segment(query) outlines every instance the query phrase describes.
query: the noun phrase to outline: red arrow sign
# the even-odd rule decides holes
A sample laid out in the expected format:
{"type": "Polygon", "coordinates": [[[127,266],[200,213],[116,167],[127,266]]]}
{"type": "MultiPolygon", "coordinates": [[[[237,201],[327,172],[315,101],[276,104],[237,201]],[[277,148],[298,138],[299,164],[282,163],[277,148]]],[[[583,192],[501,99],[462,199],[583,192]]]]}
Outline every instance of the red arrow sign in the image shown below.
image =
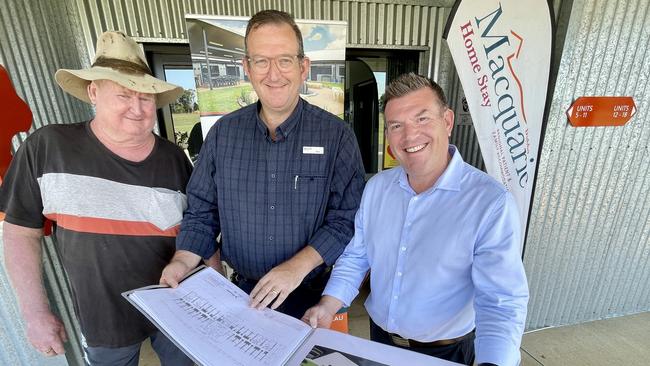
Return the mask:
{"type": "Polygon", "coordinates": [[[566,112],[568,118],[571,125],[575,127],[602,126],[621,126],[626,124],[636,112],[636,107],[632,97],[582,97],[578,98],[566,112]]]}

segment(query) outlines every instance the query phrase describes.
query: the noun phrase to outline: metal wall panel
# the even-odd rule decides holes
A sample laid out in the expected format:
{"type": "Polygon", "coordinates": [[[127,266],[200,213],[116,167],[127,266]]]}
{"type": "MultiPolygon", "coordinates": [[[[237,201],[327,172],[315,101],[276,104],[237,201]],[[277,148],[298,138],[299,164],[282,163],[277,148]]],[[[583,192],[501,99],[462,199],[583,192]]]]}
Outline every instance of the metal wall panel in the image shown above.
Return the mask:
{"type": "Polygon", "coordinates": [[[648,149],[650,142],[650,46],[650,6],[647,0],[575,0],[573,6],[552,100],[544,145],[542,150],[524,260],[529,280],[531,294],[527,329],[575,323],[650,310],[650,197],[650,155],[648,149]],[[633,96],[638,112],[625,127],[599,127],[573,128],[568,123],[565,112],[577,97],[594,95],[633,96]]]}
{"type": "MultiPolygon", "coordinates": [[[[17,93],[29,106],[33,113],[33,130],[51,123],[66,123],[80,121],[91,117],[91,108],[66,94],[55,84],[53,76],[58,67],[79,68],[89,64],[89,58],[84,49],[85,44],[75,21],[77,17],[68,3],[36,0],[24,1],[9,0],[3,2],[0,8],[0,63],[7,69],[17,93]]],[[[53,311],[60,315],[66,326],[70,340],[66,352],[66,357],[44,358],[29,345],[26,340],[21,316],[4,268],[4,259],[0,264],[0,322],[2,349],[0,353],[0,365],[47,365],[82,364],[78,327],[72,311],[69,287],[52,241],[48,239],[44,243],[44,276],[53,311]]],[[[24,140],[26,134],[21,134],[13,140],[15,148],[24,140]]],[[[3,245],[0,238],[0,250],[3,245]]]]}
{"type": "Polygon", "coordinates": [[[83,33],[86,37],[87,47],[91,54],[98,35],[107,30],[120,30],[142,41],[171,43],[176,42],[186,43],[184,14],[193,14],[249,16],[260,10],[272,8],[286,11],[301,19],[340,20],[348,21],[348,47],[379,48],[405,48],[425,50],[432,46],[431,41],[442,42],[435,29],[443,29],[439,22],[444,20],[438,14],[439,9],[452,7],[454,0],[424,1],[363,1],[287,0],[283,1],[263,0],[221,0],[217,1],[201,0],[176,0],[160,1],[140,0],[124,2],[93,0],[76,0],[76,5],[80,16],[83,33]]]}
{"type": "Polygon", "coordinates": [[[54,82],[54,73],[60,67],[78,68],[89,65],[89,58],[85,51],[81,52],[85,44],[78,34],[73,16],[69,18],[70,10],[66,3],[45,1],[22,1],[10,0],[4,2],[0,9],[0,61],[7,69],[19,96],[29,105],[34,115],[34,127],[37,128],[50,123],[59,123],[83,120],[91,116],[91,110],[87,105],[65,94],[54,82]]]}

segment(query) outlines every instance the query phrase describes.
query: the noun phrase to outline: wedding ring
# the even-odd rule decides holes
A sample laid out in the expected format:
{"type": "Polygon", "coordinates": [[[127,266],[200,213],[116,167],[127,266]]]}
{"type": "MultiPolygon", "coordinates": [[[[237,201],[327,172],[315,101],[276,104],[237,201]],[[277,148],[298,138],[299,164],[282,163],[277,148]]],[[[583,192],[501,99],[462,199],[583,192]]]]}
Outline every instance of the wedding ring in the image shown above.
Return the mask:
{"type": "Polygon", "coordinates": [[[275,290],[272,290],[268,293],[271,294],[277,295],[279,293],[275,290]]]}
{"type": "Polygon", "coordinates": [[[50,348],[44,351],[42,351],[43,353],[48,354],[49,354],[53,352],[53,350],[50,346],[50,348]]]}

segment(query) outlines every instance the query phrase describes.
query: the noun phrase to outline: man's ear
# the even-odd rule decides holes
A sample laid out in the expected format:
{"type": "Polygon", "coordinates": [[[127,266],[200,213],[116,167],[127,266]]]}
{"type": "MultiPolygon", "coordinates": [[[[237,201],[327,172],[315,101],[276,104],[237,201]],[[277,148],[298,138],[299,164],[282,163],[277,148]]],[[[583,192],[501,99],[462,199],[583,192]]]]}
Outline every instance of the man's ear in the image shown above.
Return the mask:
{"type": "Polygon", "coordinates": [[[242,63],[245,74],[245,75],[249,77],[250,80],[251,74],[250,76],[249,65],[248,60],[246,56],[245,55],[242,59],[242,63]]]}
{"type": "Polygon", "coordinates": [[[455,117],[454,113],[450,108],[446,108],[446,109],[443,113],[443,118],[445,122],[445,127],[447,131],[448,136],[451,137],[451,135],[454,125],[454,121],[455,117]]]}
{"type": "Polygon", "coordinates": [[[311,62],[309,58],[305,56],[306,57],[303,57],[300,63],[301,71],[301,77],[303,81],[306,81],[310,68],[311,62]]]}
{"type": "Polygon", "coordinates": [[[97,83],[91,81],[88,85],[87,88],[87,92],[92,105],[94,105],[96,104],[97,96],[97,83]]]}

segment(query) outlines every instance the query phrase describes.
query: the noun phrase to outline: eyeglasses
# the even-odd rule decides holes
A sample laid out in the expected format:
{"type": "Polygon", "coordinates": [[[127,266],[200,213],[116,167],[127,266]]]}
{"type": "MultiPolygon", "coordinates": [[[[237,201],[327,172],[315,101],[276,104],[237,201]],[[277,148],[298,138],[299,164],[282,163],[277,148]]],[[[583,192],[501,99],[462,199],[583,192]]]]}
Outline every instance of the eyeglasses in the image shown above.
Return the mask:
{"type": "Polygon", "coordinates": [[[283,55],[276,57],[272,58],[261,56],[247,57],[248,62],[252,69],[256,73],[265,73],[269,71],[270,67],[272,61],[274,61],[278,69],[282,72],[288,72],[293,70],[295,66],[302,57],[297,55],[283,55]]]}

